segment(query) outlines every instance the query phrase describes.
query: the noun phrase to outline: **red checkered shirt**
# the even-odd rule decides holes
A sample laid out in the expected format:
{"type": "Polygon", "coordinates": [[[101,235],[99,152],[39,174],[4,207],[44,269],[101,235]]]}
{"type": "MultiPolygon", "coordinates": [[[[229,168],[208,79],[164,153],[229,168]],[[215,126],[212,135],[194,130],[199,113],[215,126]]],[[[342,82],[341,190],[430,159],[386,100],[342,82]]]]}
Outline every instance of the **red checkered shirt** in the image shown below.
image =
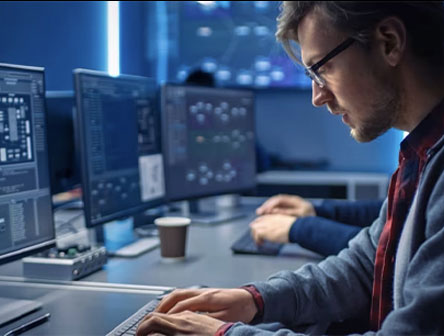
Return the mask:
{"type": "Polygon", "coordinates": [[[444,101],[442,101],[402,142],[399,157],[399,165],[391,180],[388,195],[388,205],[386,222],[380,237],[376,253],[373,288],[370,316],[370,329],[375,330],[380,329],[383,321],[393,308],[393,302],[392,297],[394,269],[396,251],[402,229],[415,194],[422,171],[427,159],[427,152],[442,136],[444,132],[444,101]]]}

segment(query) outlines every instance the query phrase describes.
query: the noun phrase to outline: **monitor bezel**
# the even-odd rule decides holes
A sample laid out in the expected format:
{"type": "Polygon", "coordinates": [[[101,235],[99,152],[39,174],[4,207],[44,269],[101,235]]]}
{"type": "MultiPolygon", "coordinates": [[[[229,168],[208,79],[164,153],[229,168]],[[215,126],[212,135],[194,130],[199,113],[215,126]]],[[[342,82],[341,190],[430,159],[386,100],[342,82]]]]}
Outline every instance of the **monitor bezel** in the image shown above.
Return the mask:
{"type": "MultiPolygon", "coordinates": [[[[76,103],[75,116],[75,130],[78,141],[75,144],[79,146],[78,151],[80,159],[80,164],[81,182],[83,205],[85,220],[85,226],[89,228],[93,228],[115,220],[123,219],[152,208],[165,204],[166,198],[165,196],[152,200],[148,201],[137,206],[108,215],[104,216],[99,219],[91,221],[91,211],[90,207],[91,201],[91,197],[90,178],[88,167],[85,136],[85,122],[82,108],[81,99],[80,82],[83,75],[114,80],[124,80],[147,81],[155,90],[155,106],[158,107],[157,98],[157,84],[153,78],[141,76],[122,74],[118,76],[112,76],[105,72],[87,69],[79,68],[73,70],[75,99],[76,103]]],[[[160,154],[163,154],[161,149],[160,154]]],[[[160,111],[159,118],[160,120],[160,111]]]]}
{"type": "MultiPolygon", "coordinates": [[[[256,123],[255,112],[256,108],[255,103],[255,94],[254,90],[243,88],[238,89],[230,87],[211,87],[193,84],[165,83],[161,85],[160,104],[161,120],[162,140],[162,144],[164,168],[166,193],[167,202],[185,201],[192,201],[207,197],[253,192],[257,186],[257,178],[250,186],[234,187],[232,189],[219,192],[215,191],[198,193],[194,193],[190,195],[177,197],[171,195],[170,190],[170,183],[168,177],[168,168],[169,162],[167,153],[166,153],[168,146],[167,128],[165,102],[165,91],[168,87],[197,89],[200,90],[215,91],[234,92],[238,93],[243,92],[251,94],[253,99],[253,115],[252,115],[254,131],[254,137],[255,143],[257,138],[256,131],[256,123]]],[[[257,172],[256,155],[256,150],[254,150],[254,157],[253,161],[254,167],[254,171],[257,172]]]]}
{"type": "MultiPolygon", "coordinates": [[[[53,235],[45,241],[9,252],[0,255],[0,265],[2,265],[25,257],[45,250],[56,246],[56,233],[55,224],[53,216],[50,216],[49,220],[53,228],[53,235]]],[[[46,91],[45,68],[43,67],[32,66],[12,64],[4,63],[0,63],[0,70],[22,71],[35,72],[41,74],[43,79],[43,100],[44,120],[46,128],[45,133],[45,146],[46,160],[48,164],[47,175],[48,182],[50,180],[50,171],[48,147],[48,118],[46,108],[46,99],[45,95],[46,91]]],[[[50,201],[52,193],[50,181],[48,185],[50,201]]],[[[53,214],[53,206],[52,201],[50,203],[51,211],[53,214]]]]}

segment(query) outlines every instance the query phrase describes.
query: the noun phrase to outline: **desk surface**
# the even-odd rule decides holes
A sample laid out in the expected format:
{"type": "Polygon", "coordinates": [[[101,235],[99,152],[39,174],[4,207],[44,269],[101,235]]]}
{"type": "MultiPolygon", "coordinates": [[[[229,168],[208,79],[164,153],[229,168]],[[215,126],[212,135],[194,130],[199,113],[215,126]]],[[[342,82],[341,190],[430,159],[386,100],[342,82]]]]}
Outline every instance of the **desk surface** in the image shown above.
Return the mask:
{"type": "MultiPolygon", "coordinates": [[[[156,249],[134,259],[111,258],[103,269],[69,285],[64,286],[39,284],[26,282],[8,282],[8,277],[23,277],[21,262],[8,263],[0,268],[0,296],[28,299],[43,298],[44,309],[52,314],[51,320],[29,332],[48,335],[102,335],[118,324],[150,299],[153,294],[117,292],[105,288],[108,283],[123,284],[180,287],[195,285],[206,285],[212,287],[237,287],[248,282],[265,279],[275,272],[286,269],[295,270],[308,262],[317,262],[321,260],[320,256],[296,245],[290,245],[285,247],[281,256],[277,257],[246,255],[236,255],[231,252],[230,246],[247,228],[253,216],[254,205],[250,204],[244,207],[251,215],[242,219],[210,226],[190,225],[187,242],[187,256],[185,260],[173,263],[163,261],[160,255],[160,250],[156,249]],[[88,282],[102,284],[104,288],[88,287],[88,282]],[[84,286],[83,291],[75,288],[80,286],[84,286]]],[[[13,327],[17,324],[8,325],[8,329],[13,327]]],[[[24,317],[20,322],[26,322],[24,317]]]]}
{"type": "Polygon", "coordinates": [[[0,296],[9,298],[35,300],[43,304],[43,308],[14,322],[0,328],[1,335],[12,329],[48,312],[52,315],[48,321],[24,333],[26,335],[55,335],[59,336],[66,335],[104,335],[115,327],[149,301],[157,296],[157,294],[150,294],[149,291],[144,292],[140,290],[134,293],[130,293],[123,290],[119,291],[95,288],[27,283],[0,281],[0,296]]]}
{"type": "Polygon", "coordinates": [[[230,249],[231,243],[246,230],[248,221],[244,219],[224,224],[220,224],[215,227],[205,227],[192,225],[189,229],[186,260],[172,263],[162,260],[159,248],[135,259],[111,258],[103,271],[94,273],[84,279],[90,281],[157,285],[181,287],[199,284],[214,287],[235,287],[256,280],[263,280],[271,274],[284,269],[294,270],[308,262],[321,260],[319,256],[295,245],[285,247],[281,256],[277,257],[233,254],[230,249]]]}
{"type": "MultiPolygon", "coordinates": [[[[281,270],[295,270],[309,262],[317,262],[321,260],[320,256],[295,244],[290,244],[284,248],[280,257],[233,254],[230,248],[231,244],[247,229],[249,224],[254,217],[253,212],[255,205],[244,205],[245,212],[251,215],[240,219],[209,226],[192,224],[189,228],[187,240],[187,255],[185,260],[176,262],[164,261],[161,257],[159,248],[155,249],[136,258],[110,258],[107,264],[103,269],[80,280],[85,281],[147,285],[182,287],[194,285],[205,285],[213,287],[236,287],[248,282],[265,279],[270,275],[281,270]]],[[[23,275],[21,261],[0,266],[0,276],[8,276],[19,277],[23,275]]]]}

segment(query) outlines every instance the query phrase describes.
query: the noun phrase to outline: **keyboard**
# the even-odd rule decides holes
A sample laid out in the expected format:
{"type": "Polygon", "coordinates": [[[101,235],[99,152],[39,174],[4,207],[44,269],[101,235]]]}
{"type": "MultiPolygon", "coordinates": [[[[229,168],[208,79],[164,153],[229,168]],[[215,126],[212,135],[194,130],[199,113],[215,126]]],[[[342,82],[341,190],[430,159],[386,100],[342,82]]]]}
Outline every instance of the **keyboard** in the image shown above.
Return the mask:
{"type": "Polygon", "coordinates": [[[105,336],[113,336],[128,335],[135,336],[138,325],[143,318],[149,313],[153,311],[156,307],[160,301],[155,299],[155,300],[150,301],[141,308],[135,313],[128,318],[111,331],[105,336]]]}
{"type": "Polygon", "coordinates": [[[124,246],[117,250],[109,253],[110,255],[118,257],[135,257],[147,252],[156,248],[160,245],[160,241],[158,237],[146,237],[144,238],[140,238],[134,242],[130,244],[124,246]]]}
{"type": "Polygon", "coordinates": [[[231,248],[234,253],[243,254],[271,255],[278,255],[280,251],[284,244],[271,242],[269,241],[264,241],[261,245],[257,245],[252,237],[249,228],[241,237],[232,244],[231,248]]]}

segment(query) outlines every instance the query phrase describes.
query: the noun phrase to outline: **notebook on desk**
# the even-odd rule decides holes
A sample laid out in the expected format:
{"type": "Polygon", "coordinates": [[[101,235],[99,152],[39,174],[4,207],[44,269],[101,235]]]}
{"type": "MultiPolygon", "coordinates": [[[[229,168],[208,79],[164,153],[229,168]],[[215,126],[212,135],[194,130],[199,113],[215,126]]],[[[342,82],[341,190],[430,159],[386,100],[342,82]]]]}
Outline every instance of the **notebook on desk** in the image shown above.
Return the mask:
{"type": "Polygon", "coordinates": [[[257,245],[251,235],[250,229],[247,230],[232,244],[231,249],[233,253],[242,254],[270,255],[278,255],[284,245],[280,243],[275,243],[268,241],[264,241],[261,245],[257,245]]]}

